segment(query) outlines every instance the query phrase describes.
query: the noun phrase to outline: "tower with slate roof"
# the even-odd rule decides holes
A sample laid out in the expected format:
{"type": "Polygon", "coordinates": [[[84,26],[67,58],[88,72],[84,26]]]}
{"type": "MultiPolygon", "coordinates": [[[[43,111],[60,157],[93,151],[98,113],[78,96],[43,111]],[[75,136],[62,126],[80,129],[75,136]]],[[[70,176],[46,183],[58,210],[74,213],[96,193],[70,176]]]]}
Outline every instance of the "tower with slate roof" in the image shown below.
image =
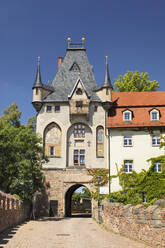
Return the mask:
{"type": "Polygon", "coordinates": [[[49,208],[54,209],[54,215],[63,216],[71,216],[71,197],[74,191],[81,186],[85,186],[92,191],[94,186],[91,182],[91,177],[88,172],[88,169],[108,169],[108,138],[106,134],[106,106],[110,106],[112,101],[112,86],[108,69],[108,62],[106,57],[106,66],[105,79],[102,85],[98,86],[95,79],[92,68],[88,60],[84,43],[85,39],[83,37],[81,43],[72,43],[70,38],[68,38],[68,45],[64,58],[59,57],[58,66],[58,70],[52,82],[52,85],[46,85],[41,81],[40,60],[38,62],[37,73],[33,88],[33,105],[37,112],[37,124],[36,131],[42,136],[45,154],[49,157],[49,162],[43,165],[43,169],[46,179],[50,186],[49,204],[49,208]]]}

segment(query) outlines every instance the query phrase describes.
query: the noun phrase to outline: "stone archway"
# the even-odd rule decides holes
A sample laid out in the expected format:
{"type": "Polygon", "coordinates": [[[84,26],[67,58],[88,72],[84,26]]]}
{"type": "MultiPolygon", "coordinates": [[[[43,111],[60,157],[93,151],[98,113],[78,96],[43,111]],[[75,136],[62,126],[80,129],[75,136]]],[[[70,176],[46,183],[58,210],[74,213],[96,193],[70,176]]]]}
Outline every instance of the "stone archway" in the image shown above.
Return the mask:
{"type": "Polygon", "coordinates": [[[74,192],[76,190],[81,187],[85,187],[87,188],[85,185],[81,184],[74,184],[76,185],[72,185],[67,191],[65,195],[65,217],[71,217],[72,215],[72,211],[71,207],[72,201],[72,195],[74,192]]]}

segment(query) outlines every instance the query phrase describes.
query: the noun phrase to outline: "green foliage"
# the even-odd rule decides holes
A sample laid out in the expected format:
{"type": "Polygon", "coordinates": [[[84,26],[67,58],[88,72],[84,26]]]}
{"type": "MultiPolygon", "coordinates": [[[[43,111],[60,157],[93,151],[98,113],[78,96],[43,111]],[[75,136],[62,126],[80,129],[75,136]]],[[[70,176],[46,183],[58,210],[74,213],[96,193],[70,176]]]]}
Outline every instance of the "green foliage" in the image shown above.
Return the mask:
{"type": "Polygon", "coordinates": [[[123,167],[120,171],[119,174],[119,182],[122,188],[121,192],[116,192],[112,193],[107,197],[110,201],[115,202],[121,202],[125,204],[131,204],[135,205],[139,204],[143,204],[143,195],[145,192],[147,203],[144,205],[148,206],[151,205],[154,201],[161,198],[165,196],[165,155],[163,155],[158,157],[150,159],[151,163],[151,165],[148,171],[143,170],[139,173],[138,173],[134,171],[131,173],[124,173],[123,167]],[[154,164],[156,161],[161,161],[162,171],[161,173],[154,172],[154,164]]]}
{"type": "Polygon", "coordinates": [[[137,92],[146,91],[155,91],[160,87],[158,82],[155,80],[151,81],[149,80],[149,76],[147,72],[145,73],[141,73],[138,71],[128,71],[124,76],[120,75],[116,80],[114,84],[115,87],[117,91],[122,92],[128,92],[133,91],[137,92]]]}
{"type": "Polygon", "coordinates": [[[89,190],[87,190],[89,189],[85,187],[81,189],[83,190],[81,192],[77,192],[75,191],[72,195],[72,200],[75,201],[79,202],[81,200],[79,199],[86,198],[91,198],[91,194],[89,190]]]}
{"type": "Polygon", "coordinates": [[[102,186],[108,183],[108,174],[109,170],[107,169],[88,169],[88,174],[92,176],[92,181],[97,187],[98,185],[98,177],[99,175],[100,179],[99,185],[102,186]]]}
{"type": "Polygon", "coordinates": [[[106,196],[106,198],[108,198],[110,202],[116,202],[125,203],[126,201],[126,194],[125,196],[124,192],[119,192],[121,191],[117,192],[114,192],[109,195],[106,196]]]}
{"type": "Polygon", "coordinates": [[[22,199],[31,199],[34,192],[38,189],[42,187],[43,177],[41,170],[42,163],[46,161],[46,157],[43,157],[43,152],[41,144],[41,140],[34,131],[34,127],[30,124],[26,125],[22,125],[20,122],[21,113],[18,109],[18,106],[14,103],[6,110],[4,110],[4,115],[0,119],[0,189],[7,193],[16,194],[22,199]]]}

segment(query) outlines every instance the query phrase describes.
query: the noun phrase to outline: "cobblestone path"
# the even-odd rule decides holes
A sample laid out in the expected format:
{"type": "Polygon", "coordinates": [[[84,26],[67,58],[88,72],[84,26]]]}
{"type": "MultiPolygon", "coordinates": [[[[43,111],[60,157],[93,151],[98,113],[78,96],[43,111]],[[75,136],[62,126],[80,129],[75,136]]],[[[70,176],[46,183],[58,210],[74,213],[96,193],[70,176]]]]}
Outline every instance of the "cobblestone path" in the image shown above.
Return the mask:
{"type": "Polygon", "coordinates": [[[111,232],[108,232],[99,227],[99,226],[95,221],[90,218],[69,218],[59,219],[51,218],[47,218],[36,221],[30,221],[20,226],[21,227],[11,229],[11,230],[0,235],[0,248],[4,247],[5,248],[143,248],[148,247],[141,243],[131,240],[127,238],[111,232]]]}

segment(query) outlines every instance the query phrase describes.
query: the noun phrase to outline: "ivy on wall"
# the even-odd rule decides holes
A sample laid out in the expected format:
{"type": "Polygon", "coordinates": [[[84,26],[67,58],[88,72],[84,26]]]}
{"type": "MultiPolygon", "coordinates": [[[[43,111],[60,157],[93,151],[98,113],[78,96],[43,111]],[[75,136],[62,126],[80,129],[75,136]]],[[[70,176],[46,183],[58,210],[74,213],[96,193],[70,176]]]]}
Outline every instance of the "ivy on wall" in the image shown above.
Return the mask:
{"type": "MultiPolygon", "coordinates": [[[[123,190],[117,192],[113,192],[109,195],[101,195],[99,199],[108,198],[112,202],[121,202],[125,204],[131,204],[135,205],[140,204],[150,205],[156,200],[165,197],[165,155],[163,155],[158,157],[149,159],[151,163],[150,167],[147,171],[143,170],[138,174],[135,170],[131,173],[124,173],[124,166],[119,170],[117,174],[110,177],[110,181],[114,177],[119,177],[119,182],[123,190]],[[156,161],[160,161],[161,165],[161,172],[154,172],[154,165],[156,161]]],[[[98,196],[98,187],[97,176],[100,175],[100,181],[99,185],[102,186],[108,184],[108,177],[109,169],[89,169],[88,172],[92,177],[92,181],[97,187],[96,192],[92,192],[92,197],[97,200],[98,196]]]]}

